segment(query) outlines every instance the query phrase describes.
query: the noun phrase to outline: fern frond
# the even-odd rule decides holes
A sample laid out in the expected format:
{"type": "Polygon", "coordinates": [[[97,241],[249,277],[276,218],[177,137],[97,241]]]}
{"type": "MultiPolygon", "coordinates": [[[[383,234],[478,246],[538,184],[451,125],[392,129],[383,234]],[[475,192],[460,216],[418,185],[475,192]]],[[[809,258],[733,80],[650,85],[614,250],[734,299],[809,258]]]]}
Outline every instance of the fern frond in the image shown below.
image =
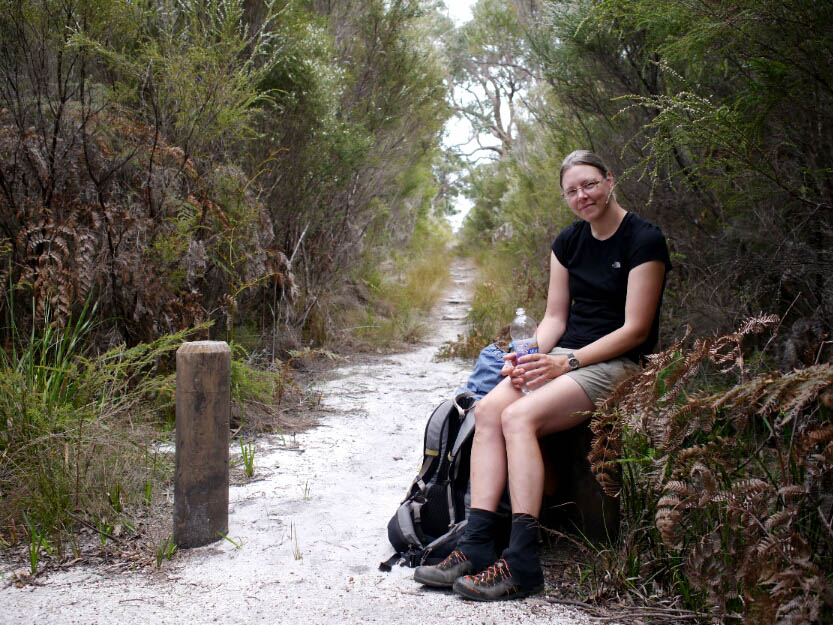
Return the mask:
{"type": "Polygon", "coordinates": [[[780,527],[791,525],[795,519],[798,511],[794,508],[787,508],[777,512],[768,518],[765,522],[765,528],[767,532],[772,532],[780,527]]]}
{"type": "Polygon", "coordinates": [[[766,481],[756,478],[747,478],[733,483],[731,491],[735,495],[742,497],[774,490],[772,486],[766,481]]]}
{"type": "Polygon", "coordinates": [[[828,365],[817,365],[795,373],[797,374],[793,377],[794,388],[790,398],[781,405],[781,410],[787,414],[778,423],[786,424],[820,395],[833,381],[833,368],[828,365]]]}
{"type": "Polygon", "coordinates": [[[676,508],[681,504],[681,499],[677,495],[671,494],[666,494],[661,497],[657,503],[657,507],[661,507],[676,508]]]}
{"type": "Polygon", "coordinates": [[[781,318],[773,314],[763,314],[757,317],[753,317],[746,320],[744,322],[738,330],[738,334],[741,336],[752,334],[759,334],[769,328],[778,324],[781,318]]]}
{"type": "Polygon", "coordinates": [[[685,498],[693,496],[695,494],[687,483],[679,480],[673,480],[666,483],[664,489],[665,491],[670,492],[678,496],[685,498]]]}
{"type": "Polygon", "coordinates": [[[677,462],[681,464],[687,462],[692,459],[701,459],[705,457],[707,452],[707,448],[706,445],[701,444],[680,450],[677,452],[677,462]]]}
{"type": "Polygon", "coordinates": [[[588,457],[592,472],[603,489],[607,494],[615,497],[619,495],[621,489],[620,468],[618,460],[621,456],[621,433],[622,427],[619,411],[614,411],[609,415],[599,414],[591,420],[590,428],[594,435],[588,457]]]}
{"type": "Polygon", "coordinates": [[[773,555],[780,556],[782,548],[784,543],[783,539],[772,534],[768,534],[759,541],[756,546],[756,550],[759,556],[763,558],[771,558],[773,555]]]}
{"type": "Polygon", "coordinates": [[[679,509],[672,507],[659,507],[656,512],[655,517],[655,525],[660,534],[663,544],[670,548],[680,549],[682,545],[681,541],[676,533],[676,529],[680,521],[682,514],[679,509]]]}
{"type": "Polygon", "coordinates": [[[814,443],[833,441],[833,424],[828,424],[806,432],[805,435],[814,443]]]}
{"type": "Polygon", "coordinates": [[[695,481],[696,489],[699,493],[699,505],[704,506],[710,501],[717,489],[717,481],[712,471],[704,463],[698,462],[692,466],[690,473],[690,478],[695,481]]]}
{"type": "Polygon", "coordinates": [[[801,497],[806,496],[807,492],[805,486],[795,485],[789,485],[781,487],[777,490],[777,494],[785,498],[796,497],[801,497]]]}

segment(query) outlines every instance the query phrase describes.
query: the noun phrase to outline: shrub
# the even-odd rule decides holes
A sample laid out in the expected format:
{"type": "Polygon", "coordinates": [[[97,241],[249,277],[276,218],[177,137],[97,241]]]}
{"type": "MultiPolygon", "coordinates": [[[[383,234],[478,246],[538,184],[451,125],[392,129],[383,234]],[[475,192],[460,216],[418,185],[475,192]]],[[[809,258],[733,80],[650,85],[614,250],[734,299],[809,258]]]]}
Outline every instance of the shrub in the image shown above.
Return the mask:
{"type": "Polygon", "coordinates": [[[752,623],[827,623],[833,615],[833,533],[830,528],[833,504],[833,364],[814,365],[784,373],[768,370],[752,373],[763,359],[744,357],[743,339],[776,323],[774,316],[748,320],[737,332],[724,336],[698,340],[687,350],[680,342],[655,357],[641,374],[624,383],[601,408],[592,426],[596,435],[590,462],[608,493],[622,495],[626,529],[620,547],[630,546],[631,554],[622,554],[621,562],[636,560],[635,575],[662,585],[669,594],[688,597],[689,608],[707,612],[712,620],[752,623]]]}

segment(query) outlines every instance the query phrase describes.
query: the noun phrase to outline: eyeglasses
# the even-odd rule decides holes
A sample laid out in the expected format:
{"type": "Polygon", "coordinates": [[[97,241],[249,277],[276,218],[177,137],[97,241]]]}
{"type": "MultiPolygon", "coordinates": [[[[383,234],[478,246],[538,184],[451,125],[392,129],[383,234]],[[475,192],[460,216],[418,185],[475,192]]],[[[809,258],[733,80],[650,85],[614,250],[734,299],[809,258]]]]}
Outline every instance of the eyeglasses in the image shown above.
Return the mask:
{"type": "Polygon", "coordinates": [[[576,199],[580,190],[583,190],[587,195],[598,186],[602,181],[597,179],[598,180],[589,181],[582,184],[575,188],[571,188],[563,193],[564,198],[570,201],[576,199]]]}

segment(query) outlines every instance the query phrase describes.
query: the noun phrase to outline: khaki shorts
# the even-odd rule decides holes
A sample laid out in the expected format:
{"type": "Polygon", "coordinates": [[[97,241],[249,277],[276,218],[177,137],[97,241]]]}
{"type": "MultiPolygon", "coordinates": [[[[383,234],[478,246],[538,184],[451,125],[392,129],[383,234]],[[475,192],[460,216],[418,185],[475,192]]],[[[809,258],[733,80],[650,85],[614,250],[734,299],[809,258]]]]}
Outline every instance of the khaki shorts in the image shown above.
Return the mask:
{"type": "MultiPolygon", "coordinates": [[[[596,406],[607,398],[624,378],[631,373],[639,369],[638,365],[628,358],[621,357],[582,367],[564,374],[574,379],[581,387],[587,395],[596,406]]],[[[576,350],[560,347],[556,347],[548,353],[556,355],[566,355],[576,350]]]]}

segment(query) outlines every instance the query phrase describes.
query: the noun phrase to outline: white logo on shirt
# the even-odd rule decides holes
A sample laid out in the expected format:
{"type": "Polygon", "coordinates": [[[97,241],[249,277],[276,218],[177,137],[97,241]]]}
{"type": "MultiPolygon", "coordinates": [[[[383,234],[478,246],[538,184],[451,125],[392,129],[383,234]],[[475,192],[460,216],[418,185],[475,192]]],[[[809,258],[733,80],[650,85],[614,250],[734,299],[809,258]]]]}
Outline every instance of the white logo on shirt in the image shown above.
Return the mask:
{"type": "Polygon", "coordinates": [[[619,261],[615,261],[612,265],[612,268],[615,269],[619,269],[621,268],[621,264],[619,261]]]}

